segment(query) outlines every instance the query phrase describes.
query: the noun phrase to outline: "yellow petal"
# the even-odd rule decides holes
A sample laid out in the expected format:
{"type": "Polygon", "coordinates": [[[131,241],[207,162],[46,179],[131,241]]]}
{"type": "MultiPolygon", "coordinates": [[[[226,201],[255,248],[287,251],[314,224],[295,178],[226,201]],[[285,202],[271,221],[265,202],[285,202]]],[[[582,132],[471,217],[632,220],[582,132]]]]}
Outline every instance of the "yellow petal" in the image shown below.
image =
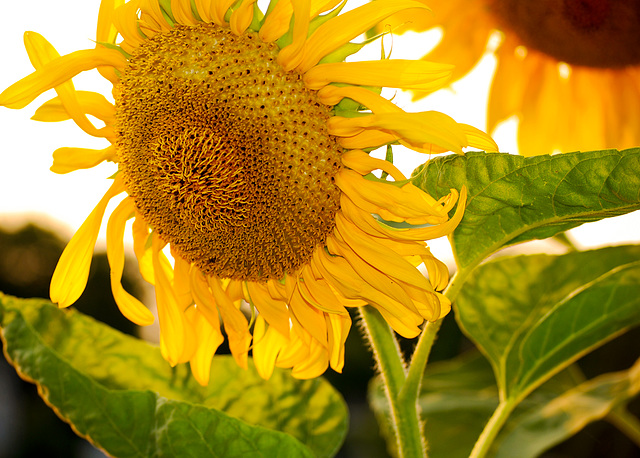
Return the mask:
{"type": "Polygon", "coordinates": [[[289,336],[289,311],[284,301],[273,297],[269,292],[267,285],[264,283],[249,281],[246,283],[251,303],[257,308],[259,312],[264,318],[268,324],[278,330],[283,336],[289,336]]]}
{"type": "Polygon", "coordinates": [[[55,59],[21,80],[12,85],[0,94],[0,105],[18,109],[23,108],[42,93],[67,81],[79,73],[100,66],[112,66],[120,69],[124,68],[126,61],[122,54],[115,50],[101,49],[92,49],[77,51],[55,59]]]}
{"type": "Polygon", "coordinates": [[[211,9],[213,0],[195,0],[196,9],[201,20],[208,23],[212,21],[211,16],[211,9]]]}
{"type": "Polygon", "coordinates": [[[116,159],[115,146],[110,146],[102,150],[98,150],[79,148],[73,148],[65,147],[57,149],[53,154],[53,164],[50,169],[55,173],[63,174],[80,169],[85,169],[93,167],[106,160],[114,161],[116,159]]]}
{"type": "Polygon", "coordinates": [[[341,372],[344,366],[345,344],[351,325],[351,319],[349,315],[344,315],[326,314],[325,318],[327,322],[327,326],[329,338],[329,361],[332,368],[337,372],[341,372]]]}
{"type": "Polygon", "coordinates": [[[193,302],[190,283],[190,272],[191,264],[180,256],[180,254],[175,251],[172,245],[171,249],[171,253],[174,260],[174,269],[173,288],[179,305],[182,310],[186,310],[193,302]]]}
{"type": "Polygon", "coordinates": [[[483,151],[488,152],[498,152],[499,150],[498,146],[494,140],[490,136],[484,132],[472,126],[465,124],[459,123],[459,125],[463,131],[467,139],[467,145],[471,147],[477,148],[483,151]]]}
{"type": "Polygon", "coordinates": [[[141,2],[138,0],[132,0],[123,4],[114,11],[113,18],[113,24],[118,32],[125,41],[119,44],[126,52],[130,52],[133,48],[137,47],[143,43],[146,37],[141,36],[138,26],[138,12],[141,2]]]}
{"type": "Polygon", "coordinates": [[[180,24],[189,25],[193,25],[197,23],[197,21],[192,12],[191,7],[191,2],[182,0],[171,0],[171,10],[174,17],[176,21],[180,24]]]}
{"type": "MultiPolygon", "coordinates": [[[[447,63],[455,66],[452,78],[454,82],[465,75],[476,65],[483,55],[490,35],[495,26],[492,16],[484,12],[488,9],[484,2],[471,2],[458,10],[457,14],[451,15],[449,21],[442,25],[444,31],[443,36],[437,46],[424,57],[431,61],[447,63]],[[469,27],[469,23],[473,23],[473,27],[469,27]]],[[[434,6],[430,5],[435,10],[434,6]]]]}
{"type": "Polygon", "coordinates": [[[357,273],[367,285],[383,294],[385,296],[402,305],[402,307],[415,313],[418,313],[411,298],[397,281],[385,273],[378,270],[373,266],[364,260],[343,241],[332,237],[327,237],[327,246],[332,254],[336,254],[344,258],[357,273]]]}
{"type": "MultiPolygon", "coordinates": [[[[106,133],[104,129],[98,130],[89,120],[86,116],[76,97],[74,85],[71,81],[66,81],[55,88],[64,109],[77,125],[87,133],[94,136],[103,137],[109,134],[114,135],[110,128],[106,133]]],[[[34,32],[26,32],[24,35],[24,43],[31,62],[36,70],[43,68],[46,64],[60,57],[59,53],[55,49],[45,38],[34,32]]]]}
{"type": "Polygon", "coordinates": [[[324,279],[315,279],[311,267],[308,263],[302,270],[302,281],[298,280],[297,286],[301,294],[305,300],[318,309],[326,313],[346,315],[348,313],[343,306],[340,299],[334,293],[334,292],[324,279]]]}
{"type": "Polygon", "coordinates": [[[132,226],[132,232],[134,243],[134,250],[138,263],[140,272],[144,280],[153,285],[155,285],[155,278],[152,257],[149,240],[150,235],[149,227],[140,214],[136,213],[136,216],[132,226]]]}
{"type": "Polygon", "coordinates": [[[196,308],[192,307],[186,311],[187,318],[191,323],[191,328],[194,330],[197,337],[197,348],[189,362],[192,373],[200,385],[204,386],[208,385],[210,378],[212,359],[217,349],[223,342],[224,338],[219,328],[213,326],[200,314],[196,308]]]}
{"type": "Polygon", "coordinates": [[[440,112],[430,111],[415,113],[383,113],[353,118],[343,118],[335,116],[328,120],[327,125],[330,133],[337,136],[351,136],[359,133],[368,128],[381,129],[397,135],[401,143],[419,152],[432,153],[446,151],[462,152],[462,148],[468,145],[467,138],[461,126],[448,116],[440,112]]]}
{"type": "Polygon", "coordinates": [[[328,63],[316,65],[304,74],[303,80],[308,88],[318,90],[331,83],[345,83],[357,85],[433,91],[445,86],[449,80],[453,69],[451,65],[422,61],[395,59],[384,59],[386,60],[328,63]]]}
{"type": "Polygon", "coordinates": [[[325,346],[328,346],[326,324],[324,320],[324,313],[318,310],[305,301],[297,287],[296,286],[290,299],[289,304],[292,313],[305,330],[318,341],[325,346]]]}
{"type": "Polygon", "coordinates": [[[223,26],[227,24],[225,17],[228,11],[231,7],[237,0],[213,0],[210,9],[213,22],[218,25],[223,26]]]}
{"type": "Polygon", "coordinates": [[[403,173],[391,163],[387,161],[371,157],[370,155],[361,150],[352,150],[345,153],[341,156],[342,163],[346,166],[354,170],[363,175],[366,175],[375,170],[383,170],[393,177],[397,181],[407,180],[403,173]]]}
{"type": "Polygon", "coordinates": [[[142,13],[141,20],[145,14],[144,20],[151,22],[150,19],[156,25],[160,27],[160,31],[167,31],[171,29],[171,25],[167,21],[163,13],[161,5],[159,0],[140,0],[139,5],[142,13]]]}
{"type": "Polygon", "coordinates": [[[253,19],[254,5],[257,0],[243,0],[239,7],[232,12],[229,24],[231,29],[234,34],[239,35],[243,34],[248,28],[250,26],[253,19]]]}
{"type": "Polygon", "coordinates": [[[279,0],[265,18],[263,24],[258,33],[260,38],[263,42],[272,42],[277,40],[289,30],[290,21],[293,11],[291,0],[279,0]]]}
{"type": "Polygon", "coordinates": [[[116,39],[117,31],[113,23],[113,16],[116,8],[120,7],[124,2],[124,0],[101,0],[97,23],[96,40],[99,43],[110,43],[114,44],[116,39]]]}
{"type": "Polygon", "coordinates": [[[373,27],[380,21],[398,11],[414,8],[427,9],[425,5],[417,1],[409,0],[378,0],[374,3],[368,3],[351,11],[347,12],[335,17],[321,25],[313,32],[306,42],[304,50],[304,58],[298,68],[299,73],[305,73],[327,55],[373,27]]]}
{"type": "Polygon", "coordinates": [[[278,55],[278,62],[287,72],[296,67],[302,60],[302,51],[307,39],[310,20],[309,16],[311,5],[308,0],[291,0],[293,5],[293,17],[294,21],[292,37],[292,43],[282,49],[278,55]]]}
{"type": "Polygon", "coordinates": [[[230,349],[234,358],[239,366],[246,369],[247,367],[248,353],[251,340],[251,335],[248,328],[248,323],[246,318],[241,311],[236,308],[229,297],[223,289],[218,278],[211,277],[207,277],[208,284],[215,300],[216,305],[222,316],[225,328],[228,336],[230,349]]]}
{"type": "Polygon", "coordinates": [[[185,351],[188,347],[187,340],[190,334],[186,327],[186,321],[182,311],[179,307],[167,273],[160,259],[162,255],[161,251],[166,244],[154,233],[152,239],[152,256],[155,278],[155,290],[160,329],[161,348],[164,358],[173,366],[179,363],[188,361],[193,354],[185,355],[185,351]]]}
{"type": "Polygon", "coordinates": [[[151,325],[154,320],[153,314],[136,298],[124,290],[121,281],[124,268],[125,257],[123,240],[124,234],[125,224],[134,214],[134,203],[132,198],[126,197],[116,208],[110,216],[107,227],[107,255],[110,267],[110,274],[111,288],[117,305],[123,315],[131,321],[141,326],[151,325]]]}
{"type": "Polygon", "coordinates": [[[92,255],[106,208],[111,198],[124,191],[124,186],[121,180],[117,176],[111,186],[72,238],[60,257],[51,280],[50,291],[51,301],[62,307],[66,307],[74,303],[81,295],[85,288],[88,279],[92,255]]]}
{"type": "Polygon", "coordinates": [[[415,337],[420,331],[419,325],[423,322],[423,318],[392,298],[382,293],[364,280],[348,261],[338,256],[331,257],[322,250],[315,250],[314,255],[314,263],[322,272],[324,277],[339,291],[347,298],[362,299],[375,306],[385,316],[385,320],[392,326],[395,331],[408,338],[415,337]]]}
{"type": "Polygon", "coordinates": [[[190,283],[191,289],[196,306],[199,311],[209,322],[214,328],[220,330],[220,320],[218,310],[215,304],[215,301],[204,276],[198,269],[191,269],[190,274],[190,283]]]}
{"type": "Polygon", "coordinates": [[[346,219],[340,218],[336,218],[336,229],[342,238],[356,254],[366,262],[391,278],[400,279],[423,289],[430,289],[431,286],[420,272],[395,251],[380,243],[362,231],[355,225],[346,219]]]}
{"type": "MultiPolygon", "coordinates": [[[[109,125],[113,125],[115,120],[115,107],[101,94],[89,91],[75,91],[75,96],[80,107],[81,112],[94,116],[109,125]]],[[[63,121],[71,118],[59,97],[55,97],[39,107],[31,119],[38,121],[51,122],[63,121]]]]}
{"type": "Polygon", "coordinates": [[[323,103],[327,105],[336,105],[344,98],[349,98],[368,108],[374,113],[395,112],[402,112],[403,110],[392,102],[365,88],[352,86],[336,86],[330,85],[324,87],[318,91],[318,99],[323,103]]]}
{"type": "Polygon", "coordinates": [[[519,114],[519,109],[522,103],[525,89],[531,77],[529,73],[529,61],[523,57],[524,52],[518,38],[512,34],[507,34],[499,49],[495,53],[497,61],[497,65],[490,89],[487,113],[487,130],[492,133],[499,122],[503,121],[512,116],[519,114]]]}
{"type": "Polygon", "coordinates": [[[266,322],[262,316],[257,316],[255,324],[254,331],[253,358],[257,372],[263,379],[268,380],[272,375],[279,353],[288,343],[288,338],[279,333],[275,328],[267,326],[266,322]]]}

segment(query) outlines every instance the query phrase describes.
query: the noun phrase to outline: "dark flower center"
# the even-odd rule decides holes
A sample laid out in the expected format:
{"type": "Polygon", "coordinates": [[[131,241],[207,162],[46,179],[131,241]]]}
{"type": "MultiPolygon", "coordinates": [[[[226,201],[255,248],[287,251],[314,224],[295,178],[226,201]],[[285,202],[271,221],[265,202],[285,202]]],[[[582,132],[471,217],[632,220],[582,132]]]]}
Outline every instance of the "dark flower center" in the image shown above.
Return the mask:
{"type": "Polygon", "coordinates": [[[333,180],[340,167],[340,148],[325,127],[331,110],[317,101],[315,93],[306,87],[297,73],[285,72],[276,62],[278,46],[263,43],[253,32],[237,37],[226,29],[209,24],[177,26],[168,32],[154,36],[136,49],[122,75],[116,98],[119,161],[129,192],[147,223],[185,259],[193,263],[204,273],[220,277],[254,281],[278,278],[293,272],[310,259],[314,251],[334,228],[341,194],[333,180]]]}
{"type": "Polygon", "coordinates": [[[542,52],[568,64],[605,68],[616,68],[640,64],[640,1],[636,0],[491,0],[490,8],[498,18],[502,27],[517,34],[525,46],[542,52]]]}

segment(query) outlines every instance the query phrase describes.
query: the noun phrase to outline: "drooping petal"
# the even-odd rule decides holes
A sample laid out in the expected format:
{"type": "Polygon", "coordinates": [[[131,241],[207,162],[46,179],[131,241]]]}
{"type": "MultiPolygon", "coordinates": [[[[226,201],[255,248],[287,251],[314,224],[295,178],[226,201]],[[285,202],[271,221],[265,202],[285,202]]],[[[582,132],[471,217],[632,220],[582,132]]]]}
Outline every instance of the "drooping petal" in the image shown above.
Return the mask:
{"type": "Polygon", "coordinates": [[[223,289],[219,279],[212,277],[207,277],[207,281],[212,293],[219,311],[222,316],[224,324],[229,340],[230,349],[237,363],[240,367],[247,368],[248,354],[251,338],[246,317],[234,305],[229,297],[223,289]]]}
{"type": "Polygon", "coordinates": [[[345,346],[346,341],[351,325],[351,319],[349,315],[345,315],[325,314],[325,318],[327,322],[328,337],[329,343],[329,359],[330,365],[335,371],[341,373],[344,366],[345,346]]]}
{"type": "Polygon", "coordinates": [[[111,186],[72,238],[61,255],[51,280],[50,291],[51,301],[62,307],[70,306],[78,299],[86,287],[93,251],[107,205],[114,196],[124,191],[124,186],[121,179],[117,177],[111,186]]]}
{"type": "Polygon", "coordinates": [[[256,369],[263,379],[269,379],[273,372],[278,356],[283,348],[289,343],[288,337],[284,336],[274,328],[267,325],[265,320],[260,314],[256,319],[254,330],[253,357],[256,369]]]}
{"type": "Polygon", "coordinates": [[[107,256],[110,267],[110,274],[111,288],[117,305],[123,315],[131,321],[141,326],[151,325],[154,320],[154,316],[140,301],[125,290],[121,282],[124,266],[125,259],[123,239],[124,235],[125,224],[134,214],[134,204],[133,199],[127,197],[115,209],[109,219],[107,227],[107,256]]]}
{"type": "Polygon", "coordinates": [[[448,116],[439,112],[431,111],[416,113],[383,113],[353,118],[347,118],[335,116],[328,120],[327,124],[330,134],[342,137],[349,137],[360,133],[368,128],[382,129],[398,136],[402,143],[414,150],[427,153],[450,151],[461,153],[463,147],[469,146],[466,136],[461,126],[448,116]]]}
{"type": "Polygon", "coordinates": [[[281,334],[285,337],[289,335],[289,311],[284,300],[273,297],[270,293],[266,283],[248,281],[246,284],[251,302],[258,310],[270,326],[274,327],[281,334]]]}
{"type": "Polygon", "coordinates": [[[84,169],[91,168],[101,163],[106,160],[114,161],[116,158],[115,146],[110,146],[104,149],[99,150],[80,148],[73,148],[65,147],[57,149],[53,154],[53,164],[50,169],[53,173],[64,174],[80,169],[84,169]]]}
{"type": "Polygon", "coordinates": [[[190,328],[188,329],[183,310],[180,310],[179,305],[172,287],[168,269],[164,265],[162,250],[166,244],[154,233],[152,239],[152,256],[155,278],[155,290],[160,329],[160,340],[163,357],[173,366],[179,363],[188,361],[195,350],[195,340],[190,328]]]}
{"type": "Polygon", "coordinates": [[[190,328],[195,332],[197,344],[197,347],[189,362],[194,377],[200,385],[207,386],[210,378],[212,359],[217,349],[223,343],[224,338],[218,327],[212,326],[208,320],[194,307],[190,307],[185,314],[190,324],[190,328]]]}

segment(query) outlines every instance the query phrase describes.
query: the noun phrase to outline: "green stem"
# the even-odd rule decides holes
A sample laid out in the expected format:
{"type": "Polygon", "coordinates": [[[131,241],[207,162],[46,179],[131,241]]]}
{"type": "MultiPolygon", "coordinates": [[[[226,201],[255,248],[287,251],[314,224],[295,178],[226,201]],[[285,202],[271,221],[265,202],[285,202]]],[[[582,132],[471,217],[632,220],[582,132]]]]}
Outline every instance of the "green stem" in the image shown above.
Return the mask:
{"type": "Polygon", "coordinates": [[[416,398],[410,399],[400,398],[400,393],[405,382],[406,376],[403,358],[397,341],[392,330],[377,310],[370,306],[359,308],[364,330],[372,349],[384,386],[385,392],[390,408],[392,425],[394,430],[399,458],[416,458],[426,456],[426,449],[421,427],[416,398]]]}
{"type": "MultiPolygon", "coordinates": [[[[417,399],[425,370],[431,350],[438,332],[444,319],[442,318],[434,322],[428,322],[425,326],[420,336],[412,357],[405,385],[402,390],[401,395],[402,399],[408,401],[417,399]]],[[[457,272],[443,294],[453,303],[462,286],[466,281],[467,277],[474,267],[457,272]]]]}
{"type": "Polygon", "coordinates": [[[477,441],[469,457],[470,458],[481,458],[485,457],[498,433],[513,410],[518,404],[518,403],[511,399],[507,399],[500,402],[500,403],[489,420],[477,441]]]}
{"type": "Polygon", "coordinates": [[[400,391],[399,396],[402,401],[407,403],[412,402],[416,403],[418,398],[423,376],[434,341],[444,319],[440,319],[434,322],[428,322],[425,326],[421,334],[411,359],[405,383],[400,391]]]}
{"type": "Polygon", "coordinates": [[[620,430],[640,448],[640,420],[635,416],[628,412],[625,407],[621,405],[615,408],[606,416],[606,420],[615,426],[620,430]]]}

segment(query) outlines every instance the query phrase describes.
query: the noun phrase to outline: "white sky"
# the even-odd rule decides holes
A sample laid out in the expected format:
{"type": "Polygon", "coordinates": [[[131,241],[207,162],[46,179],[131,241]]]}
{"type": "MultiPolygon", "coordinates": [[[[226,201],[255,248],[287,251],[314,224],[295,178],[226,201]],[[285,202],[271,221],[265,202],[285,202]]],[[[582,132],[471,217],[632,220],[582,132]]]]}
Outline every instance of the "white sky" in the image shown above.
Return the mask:
{"type": "MultiPolygon", "coordinates": [[[[22,110],[0,109],[0,226],[15,226],[26,220],[48,221],[69,236],[79,227],[111,183],[106,178],[116,171],[115,164],[104,164],[96,168],[59,175],[50,172],[51,154],[56,148],[64,146],[102,148],[108,145],[107,140],[95,139],[85,134],[70,121],[58,123],[41,123],[29,119],[41,103],[55,96],[52,90],[22,110]]],[[[61,2],[46,0],[31,0],[27,2],[3,1],[3,25],[0,29],[0,41],[2,48],[2,68],[0,72],[0,91],[32,71],[22,40],[24,31],[37,31],[50,41],[61,54],[92,47],[99,0],[65,0],[61,2]]],[[[494,64],[493,58],[487,56],[469,77],[453,85],[451,90],[442,91],[412,106],[407,95],[397,92],[387,93],[395,96],[394,101],[409,111],[432,110],[442,111],[457,120],[484,129],[486,125],[485,111],[487,91],[494,64]]],[[[640,238],[640,215],[635,214],[585,225],[572,231],[572,236],[584,247],[593,247],[608,243],[638,242],[640,238]]],[[[420,57],[424,52],[422,42],[437,40],[439,35],[435,32],[427,37],[414,34],[394,38],[392,58],[420,57]]],[[[97,91],[109,96],[110,84],[101,78],[96,71],[84,73],[73,79],[77,89],[97,91]]],[[[515,131],[512,123],[501,127],[494,137],[502,151],[515,151],[515,131]]],[[[415,153],[398,164],[406,174],[418,164],[427,160],[425,156],[415,153]]],[[[436,256],[447,251],[447,244],[442,240],[433,244],[436,256]]],[[[371,58],[379,57],[380,47],[371,50],[371,58]]],[[[359,0],[348,5],[352,6],[363,1],[359,0]]],[[[105,221],[101,238],[103,242],[105,221]]]]}

